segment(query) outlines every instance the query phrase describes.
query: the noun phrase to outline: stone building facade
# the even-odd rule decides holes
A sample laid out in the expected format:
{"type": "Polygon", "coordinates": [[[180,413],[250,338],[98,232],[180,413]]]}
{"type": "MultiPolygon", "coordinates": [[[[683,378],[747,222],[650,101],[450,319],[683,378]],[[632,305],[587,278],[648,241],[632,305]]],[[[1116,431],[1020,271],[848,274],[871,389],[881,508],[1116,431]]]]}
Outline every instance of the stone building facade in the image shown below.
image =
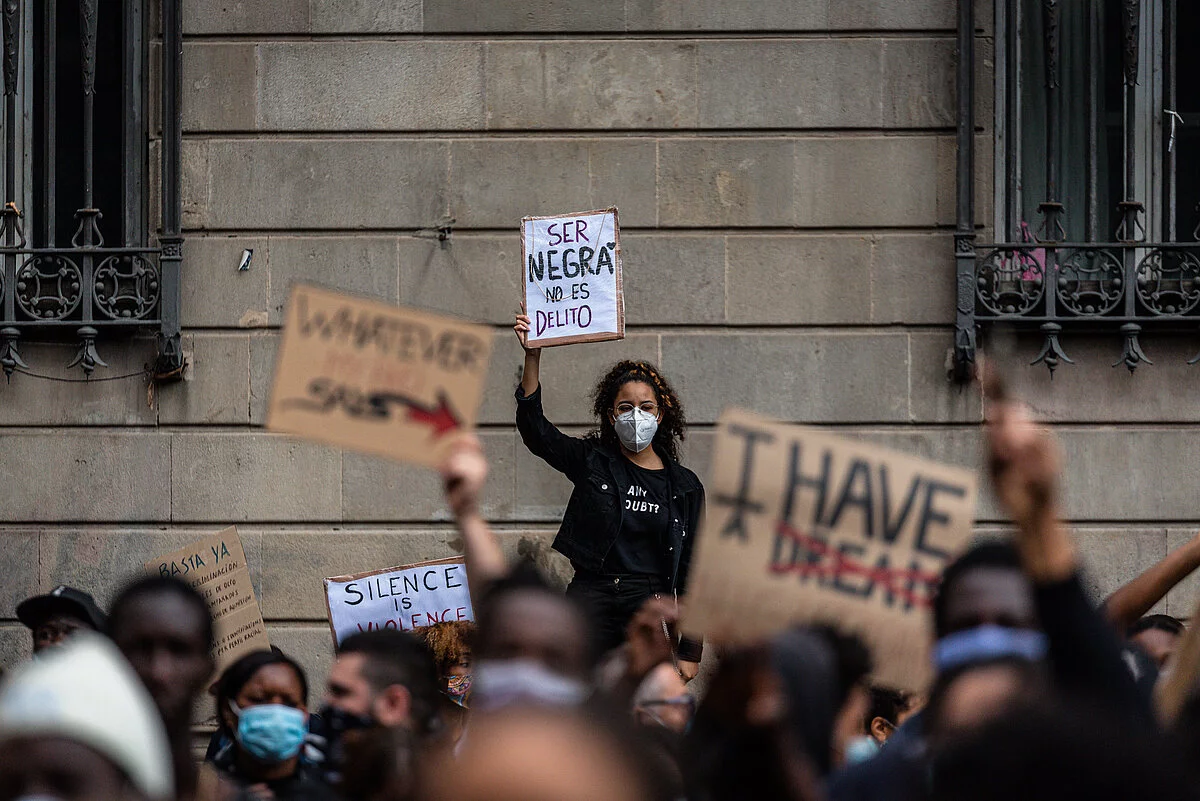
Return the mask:
{"type": "MultiPolygon", "coordinates": [[[[138,380],[66,385],[17,376],[0,387],[4,500],[0,505],[0,665],[23,658],[28,640],[12,613],[17,600],[64,582],[88,589],[104,601],[143,561],[231,523],[239,526],[272,640],[323,677],[331,652],[320,578],[453,554],[459,548],[433,473],[266,433],[262,427],[284,301],[292,281],[312,281],[491,323],[497,338],[480,432],[493,466],[485,508],[512,553],[532,554],[564,581],[568,570],[547,548],[570,486],[526,451],[512,427],[521,352],[509,328],[519,299],[520,217],[617,205],[624,230],[628,332],[625,341],[548,350],[543,365],[548,417],[573,432],[587,430],[589,388],[607,364],[625,356],[654,359],[680,389],[692,425],[685,461],[706,474],[713,422],[726,404],[861,435],[932,457],[978,466],[981,405],[976,387],[959,388],[947,379],[954,323],[955,1],[933,0],[184,0],[182,340],[191,366],[184,381],[148,394],[138,380]],[[435,230],[452,219],[449,241],[439,242],[435,230]],[[245,248],[254,250],[249,270],[237,270],[245,248]]],[[[1200,507],[1185,478],[1200,442],[1189,341],[1147,341],[1160,363],[1133,376],[1111,368],[1111,343],[1077,339],[1078,364],[1049,375],[1012,357],[1015,381],[1062,437],[1067,460],[1066,508],[1082,539],[1096,593],[1112,590],[1191,535],[1200,507]]],[[[988,221],[992,202],[992,8],[982,0],[977,9],[978,218],[988,221]]],[[[153,354],[153,344],[135,341],[106,345],[111,375],[136,370],[153,354]]],[[[53,344],[25,347],[42,365],[66,364],[70,349],[53,344]]],[[[1161,606],[1174,614],[1189,614],[1195,587],[1188,583],[1161,606]]],[[[982,531],[1003,526],[994,503],[985,497],[978,515],[982,531]]]]}

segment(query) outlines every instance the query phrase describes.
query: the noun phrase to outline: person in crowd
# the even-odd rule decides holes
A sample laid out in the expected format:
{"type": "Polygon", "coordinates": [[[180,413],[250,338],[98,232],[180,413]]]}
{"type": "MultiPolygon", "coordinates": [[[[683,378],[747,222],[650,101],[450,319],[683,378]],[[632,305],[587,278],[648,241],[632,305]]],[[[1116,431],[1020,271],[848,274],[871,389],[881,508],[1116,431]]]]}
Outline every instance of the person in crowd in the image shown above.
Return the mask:
{"type": "Polygon", "coordinates": [[[1130,641],[1151,659],[1161,672],[1175,653],[1185,632],[1184,624],[1177,618],[1164,614],[1155,614],[1142,617],[1130,626],[1127,632],[1130,641]]]}
{"type": "MultiPolygon", "coordinates": [[[[464,435],[455,444],[442,470],[447,501],[461,532],[472,594],[475,599],[478,624],[472,655],[472,723],[457,745],[455,770],[474,755],[478,737],[488,737],[496,718],[522,709],[524,713],[575,716],[587,714],[589,719],[629,708],[636,689],[657,666],[666,667],[674,663],[674,633],[679,606],[662,598],[649,598],[630,624],[618,686],[613,694],[597,693],[591,685],[593,654],[586,611],[572,599],[550,588],[532,564],[524,561],[510,571],[496,537],[479,513],[479,498],[487,476],[487,464],[477,437],[464,435]]],[[[652,798],[673,801],[682,797],[683,781],[680,770],[678,734],[657,726],[629,732],[620,738],[647,779],[652,798]]],[[[574,798],[569,794],[540,796],[540,774],[534,773],[517,792],[521,798],[574,798]]],[[[501,788],[485,784],[477,791],[488,797],[503,797],[501,788]]],[[[671,673],[680,687],[683,681],[672,666],[671,673]]]]}
{"type": "Polygon", "coordinates": [[[834,701],[836,712],[831,742],[831,763],[827,771],[846,764],[847,752],[859,733],[862,718],[866,712],[870,699],[867,680],[872,670],[873,661],[867,647],[857,636],[845,634],[833,626],[822,625],[814,627],[814,631],[828,642],[836,657],[837,681],[834,701]]]}
{"type": "MultiPolygon", "coordinates": [[[[471,695],[472,711],[488,710],[519,703],[577,705],[591,695],[590,676],[594,663],[590,622],[582,605],[550,587],[532,564],[525,560],[510,570],[494,533],[479,514],[479,497],[487,477],[487,464],[478,438],[468,435],[457,440],[442,470],[447,501],[463,538],[465,558],[478,626],[473,647],[471,695]]],[[[646,672],[656,663],[644,665],[646,672]]]]}
{"type": "Polygon", "coordinates": [[[166,733],[151,697],[115,647],[97,634],[80,634],[67,644],[15,669],[0,689],[0,801],[51,799],[62,801],[163,801],[173,797],[172,761],[166,733]]]}
{"type": "Polygon", "coordinates": [[[337,730],[402,727],[411,730],[420,738],[436,734],[440,728],[437,673],[433,657],[420,639],[412,633],[393,629],[383,629],[355,634],[342,641],[329,675],[322,717],[337,730]]]}
{"type": "Polygon", "coordinates": [[[871,758],[883,747],[891,736],[917,709],[916,697],[904,691],[875,685],[868,688],[869,698],[867,710],[862,719],[861,729],[847,747],[845,754],[846,762],[852,764],[871,758]]]}
{"type": "Polygon", "coordinates": [[[1163,614],[1146,614],[1176,586],[1200,567],[1200,533],[1172,552],[1162,560],[1118,589],[1104,601],[1103,612],[1118,631],[1123,633],[1162,669],[1174,652],[1184,628],[1179,619],[1163,614]]]}
{"type": "Polygon", "coordinates": [[[820,797],[819,782],[839,762],[845,740],[852,734],[865,706],[864,680],[871,668],[870,656],[861,642],[830,627],[798,627],[789,628],[766,643],[725,653],[699,709],[685,746],[685,776],[691,801],[731,801],[743,798],[810,799],[820,797]]]}
{"type": "MultiPolygon", "coordinates": [[[[937,708],[951,683],[941,680],[996,661],[1044,663],[1055,695],[1100,706],[1133,728],[1150,726],[1150,711],[1123,659],[1120,640],[1105,619],[1089,604],[1079,577],[1079,561],[1073,540],[1058,516],[1058,449],[1049,434],[1033,426],[1024,407],[1007,397],[997,375],[988,372],[984,379],[988,418],[985,431],[993,490],[1017,528],[1013,543],[994,542],[975,546],[946,568],[933,607],[935,636],[934,663],[940,677],[931,692],[928,712],[937,708]]],[[[846,769],[832,779],[828,793],[834,801],[922,798],[927,791],[930,754],[929,729],[923,712],[908,720],[878,757],[846,769]]],[[[995,672],[974,682],[996,696],[1007,683],[995,672]]],[[[1038,670],[1020,673],[1017,678],[1030,679],[1038,670]]],[[[990,707],[1003,712],[1004,703],[990,707]]]]}
{"type": "Polygon", "coordinates": [[[181,801],[190,801],[197,793],[197,772],[191,752],[191,718],[196,700],[205,689],[215,669],[211,653],[214,638],[212,617],[208,604],[196,590],[176,578],[150,575],[135,581],[123,589],[111,605],[108,620],[108,634],[128,661],[152,697],[165,725],[172,752],[175,778],[175,797],[181,801]]]}
{"type": "Polygon", "coordinates": [[[726,650],[701,702],[684,745],[684,775],[689,801],[736,801],[753,798],[768,798],[783,801],[810,801],[821,798],[818,759],[830,763],[835,712],[836,659],[827,641],[807,629],[794,629],[783,634],[779,641],[726,650]],[[777,669],[782,665],[789,674],[786,680],[777,669]]]}
{"type": "Polygon", "coordinates": [[[1133,732],[1104,707],[1042,698],[1039,703],[1020,703],[1008,713],[944,744],[930,788],[934,801],[1061,801],[1066,798],[1093,801],[1192,801],[1197,797],[1195,777],[1187,772],[1191,765],[1160,736],[1150,732],[1133,732]]]}
{"type": "MultiPolygon", "coordinates": [[[[413,741],[422,745],[442,735],[441,698],[434,659],[422,640],[413,633],[391,629],[382,629],[352,635],[342,642],[328,678],[324,703],[320,711],[319,725],[313,726],[312,739],[315,745],[313,759],[326,783],[340,788],[346,779],[349,764],[359,762],[374,762],[383,758],[373,742],[400,728],[411,733],[413,741]]],[[[382,775],[356,777],[356,788],[367,795],[383,794],[391,780],[382,775]]]]}
{"type": "Polygon", "coordinates": [[[1000,656],[995,658],[969,662],[946,670],[937,679],[927,711],[925,727],[935,751],[946,744],[978,730],[988,724],[1028,705],[1043,703],[1053,697],[1044,664],[1012,656],[1000,656]]]}
{"type": "Polygon", "coordinates": [[[30,629],[32,637],[32,649],[35,656],[47,648],[59,645],[77,631],[85,630],[104,632],[106,625],[106,617],[89,593],[61,584],[49,593],[28,598],[17,605],[16,610],[17,619],[30,629]]]}
{"type": "MultiPolygon", "coordinates": [[[[685,592],[692,549],[704,506],[704,489],[696,474],[679,464],[679,445],[686,432],[683,405],[669,383],[654,366],[644,361],[620,361],[602,377],[593,394],[593,411],[599,427],[584,439],[565,435],[546,419],[542,409],[539,348],[528,348],[529,318],[518,314],[515,330],[525,350],[524,370],[517,394],[517,427],[528,449],[567,477],[575,485],[553,546],[571,561],[575,574],[566,592],[589,606],[596,625],[596,647],[600,654],[623,643],[626,625],[648,596],[656,595],[677,596],[685,592]]],[[[686,679],[695,678],[701,653],[699,642],[685,638],[679,648],[680,667],[686,679]]]]}
{"type": "Polygon", "coordinates": [[[225,669],[218,683],[216,701],[218,725],[229,743],[211,760],[223,779],[237,788],[242,797],[283,801],[323,801],[332,795],[313,768],[301,762],[300,753],[308,734],[308,685],[304,670],[293,660],[275,649],[249,652],[225,669]]]}
{"type": "Polygon", "coordinates": [[[654,792],[653,782],[646,774],[624,733],[577,711],[533,707],[513,707],[474,718],[458,755],[444,754],[423,769],[419,797],[424,801],[660,801],[668,800],[654,792]]]}
{"type": "Polygon", "coordinates": [[[446,734],[454,743],[460,738],[466,721],[466,714],[469,707],[472,678],[472,658],[471,641],[475,634],[475,625],[468,621],[447,621],[420,628],[415,633],[421,637],[434,658],[440,689],[443,701],[440,705],[440,714],[446,728],[446,734]]]}
{"type": "Polygon", "coordinates": [[[472,688],[472,710],[491,711],[510,705],[533,704],[572,706],[583,704],[591,695],[590,678],[594,664],[589,621],[582,607],[548,585],[531,562],[520,562],[507,576],[493,582],[476,607],[478,630],[472,688]]]}
{"type": "MultiPolygon", "coordinates": [[[[972,546],[946,567],[932,605],[935,667],[942,678],[997,660],[1037,662],[1046,654],[1045,635],[1040,631],[1033,589],[1021,569],[1020,557],[1010,542],[988,541],[972,546]]],[[[876,757],[865,761],[848,760],[850,764],[830,779],[829,794],[834,801],[876,799],[881,801],[922,798],[925,792],[929,750],[928,741],[927,708],[898,727],[889,738],[888,747],[879,751],[876,757]]],[[[946,685],[936,680],[930,695],[930,706],[946,685]]]]}
{"type": "Polygon", "coordinates": [[[658,726],[680,734],[684,734],[691,724],[696,709],[696,698],[688,692],[687,685],[671,663],[663,662],[651,670],[639,686],[633,697],[633,713],[635,722],[643,726],[658,726]]]}
{"type": "Polygon", "coordinates": [[[347,750],[340,783],[338,789],[340,798],[356,801],[409,801],[415,796],[421,746],[418,737],[409,729],[400,726],[386,729],[372,729],[370,733],[353,739],[347,750]]]}
{"type": "Polygon", "coordinates": [[[470,693],[472,661],[471,641],[475,634],[475,624],[469,621],[448,621],[420,628],[415,633],[421,637],[434,658],[441,692],[458,706],[467,707],[470,693]]]}

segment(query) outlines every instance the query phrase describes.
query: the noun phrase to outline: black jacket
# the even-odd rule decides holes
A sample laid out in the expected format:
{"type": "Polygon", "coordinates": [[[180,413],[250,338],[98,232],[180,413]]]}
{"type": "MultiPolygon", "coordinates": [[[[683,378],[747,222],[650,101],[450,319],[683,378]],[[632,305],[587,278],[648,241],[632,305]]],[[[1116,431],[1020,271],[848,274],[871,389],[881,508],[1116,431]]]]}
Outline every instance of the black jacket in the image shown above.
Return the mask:
{"type": "MultiPolygon", "coordinates": [[[[601,574],[605,559],[620,534],[622,519],[622,499],[632,482],[632,469],[629,461],[621,454],[597,442],[563,434],[544,417],[540,387],[527,397],[518,386],[516,420],[518,429],[528,450],[571,479],[574,488],[552,547],[572,561],[577,570],[601,574]]],[[[671,590],[681,595],[685,590],[692,549],[704,507],[704,488],[693,472],[659,452],[666,469],[672,495],[670,511],[671,529],[661,546],[664,550],[661,561],[668,571],[662,578],[671,590]]]]}

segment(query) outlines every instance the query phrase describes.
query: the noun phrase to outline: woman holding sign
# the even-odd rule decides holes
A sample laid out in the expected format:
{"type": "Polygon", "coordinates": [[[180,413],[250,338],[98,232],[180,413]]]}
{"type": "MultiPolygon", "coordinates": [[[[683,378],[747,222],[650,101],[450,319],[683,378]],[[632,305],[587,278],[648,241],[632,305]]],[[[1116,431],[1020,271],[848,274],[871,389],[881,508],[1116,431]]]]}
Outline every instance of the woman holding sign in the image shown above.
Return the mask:
{"type": "MultiPolygon", "coordinates": [[[[582,438],[565,435],[544,417],[539,380],[541,349],[527,347],[531,319],[519,314],[514,328],[525,352],[524,374],[517,392],[517,427],[527,448],[572,481],[574,488],[553,547],[570,559],[576,573],[567,591],[591,609],[598,632],[597,650],[604,652],[623,643],[628,622],[649,596],[679,596],[685,589],[691,553],[704,502],[704,488],[695,474],[678,463],[678,449],[685,432],[685,418],[679,398],[655,367],[644,361],[620,361],[601,379],[594,392],[593,410],[598,422],[597,430],[582,438]]],[[[688,680],[697,674],[701,644],[684,638],[679,644],[680,671],[688,680]]]]}

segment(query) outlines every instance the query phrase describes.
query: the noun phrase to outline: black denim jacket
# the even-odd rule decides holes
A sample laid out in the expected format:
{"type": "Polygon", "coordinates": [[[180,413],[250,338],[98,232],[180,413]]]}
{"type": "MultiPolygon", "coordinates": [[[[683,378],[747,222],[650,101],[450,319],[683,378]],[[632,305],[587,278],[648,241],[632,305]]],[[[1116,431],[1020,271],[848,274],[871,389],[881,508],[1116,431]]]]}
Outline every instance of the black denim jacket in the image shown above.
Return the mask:
{"type": "MultiPolygon", "coordinates": [[[[518,429],[528,449],[571,480],[574,488],[553,546],[579,569],[593,573],[602,573],[604,561],[620,534],[622,518],[622,499],[632,482],[633,473],[630,462],[622,455],[598,443],[563,434],[544,417],[540,387],[527,397],[518,386],[516,420],[518,429]]],[[[683,595],[686,584],[692,549],[704,506],[704,488],[694,473],[660,452],[671,488],[670,531],[660,544],[664,551],[662,562],[670,572],[662,578],[672,591],[683,595]]]]}

